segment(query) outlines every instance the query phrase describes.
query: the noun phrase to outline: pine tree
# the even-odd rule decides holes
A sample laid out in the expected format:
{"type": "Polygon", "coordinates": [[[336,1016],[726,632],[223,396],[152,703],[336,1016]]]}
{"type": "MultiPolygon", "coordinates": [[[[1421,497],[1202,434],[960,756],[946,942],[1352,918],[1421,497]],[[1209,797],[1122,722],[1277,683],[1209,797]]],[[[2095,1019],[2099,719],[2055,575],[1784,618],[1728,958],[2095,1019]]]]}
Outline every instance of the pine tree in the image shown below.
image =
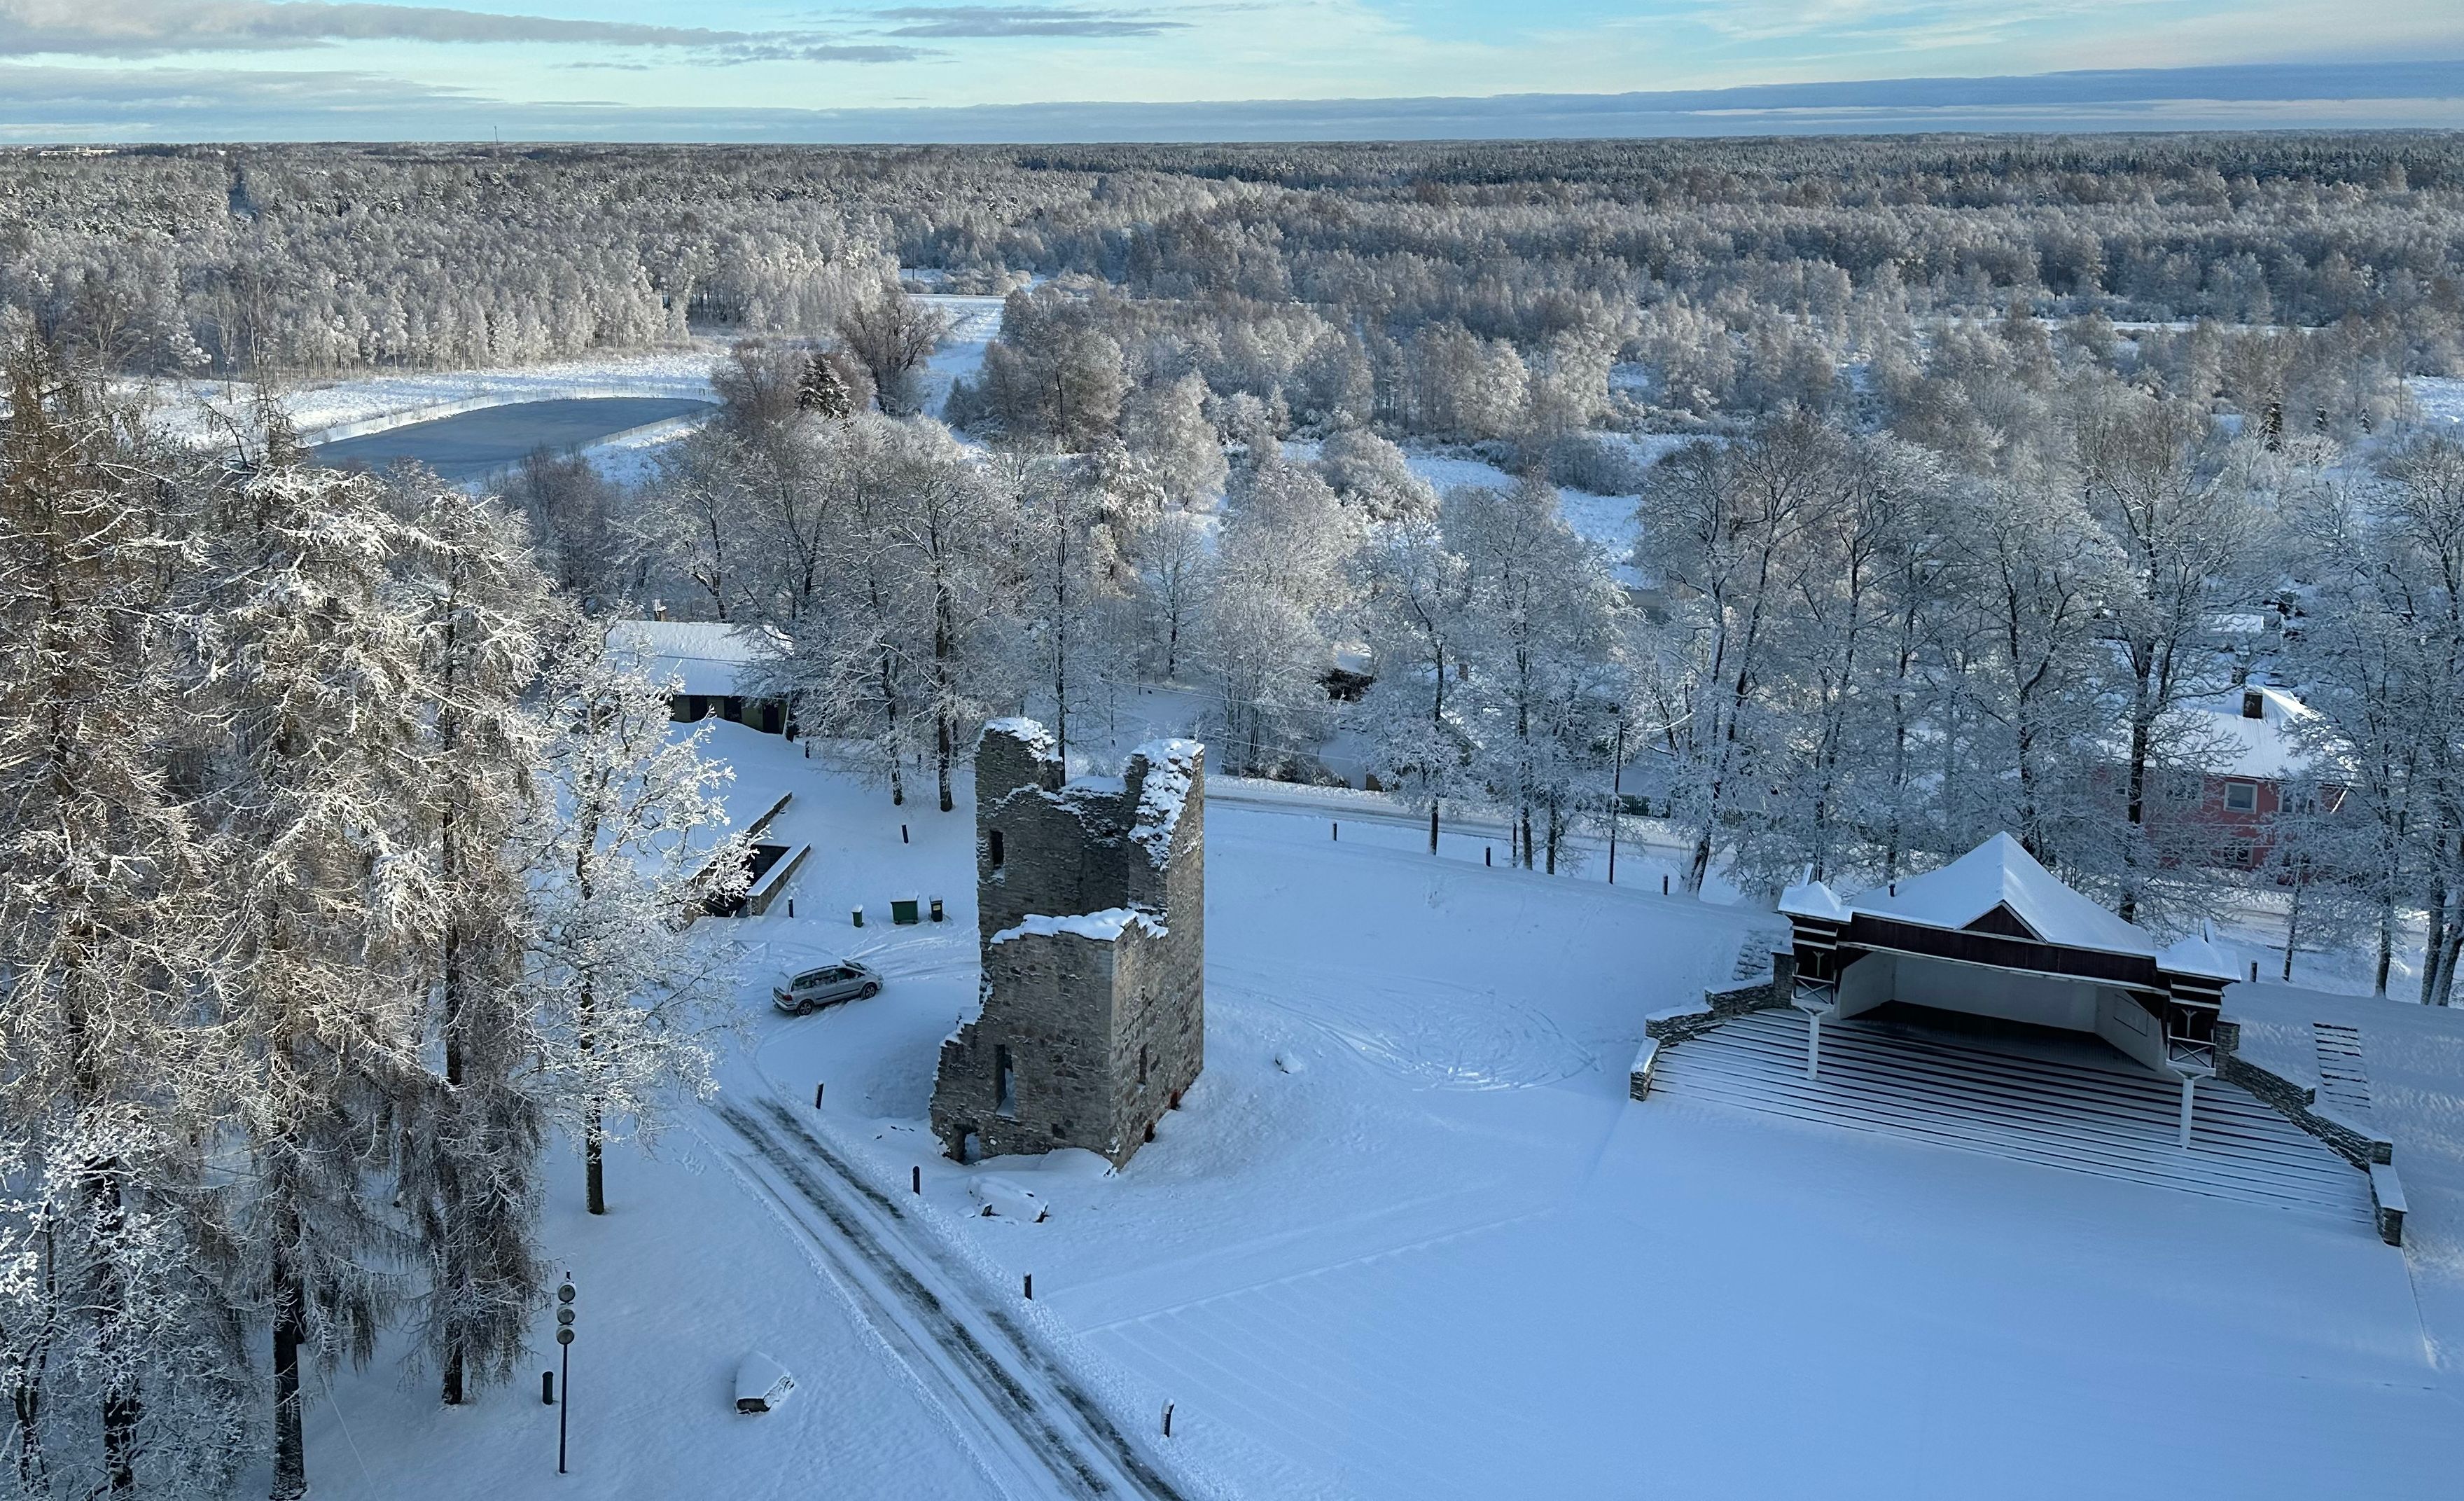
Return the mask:
{"type": "Polygon", "coordinates": [[[521,1354],[529,1313],[544,1294],[546,1274],[536,1242],[542,1121],[521,1076],[538,1054],[523,1007],[524,896],[518,832],[535,815],[530,776],[539,755],[536,725],[521,701],[539,676],[539,624],[547,612],[546,583],[529,558],[517,526],[487,501],[444,488],[410,495],[401,563],[416,612],[419,696],[429,712],[410,806],[437,906],[420,956],[430,1010],[427,1026],[442,1072],[429,1074],[404,1123],[403,1198],[421,1244],[429,1278],[420,1308],[427,1345],[440,1370],[443,1401],[458,1404],[473,1387],[508,1379],[521,1354]]]}
{"type": "Polygon", "coordinates": [[[218,726],[209,784],[217,890],[234,929],[229,962],[213,975],[211,1019],[240,1057],[234,1112],[251,1167],[234,1209],[243,1285],[271,1316],[275,1501],[294,1501],[307,1490],[302,1424],[302,1371],[367,1360],[403,1287],[394,1268],[415,1248],[393,1216],[372,1201],[371,1179],[397,1164],[389,1126],[419,1092],[428,970],[445,907],[417,812],[430,803],[433,739],[417,618],[392,568],[406,539],[373,481],[275,464],[246,480],[219,507],[202,573],[213,582],[203,695],[218,726]]]}
{"type": "Polygon", "coordinates": [[[0,429],[0,1384],[11,1394],[9,1444],[23,1494],[133,1494],[144,1470],[165,1490],[210,1488],[236,1461],[242,1376],[231,1308],[206,1272],[223,1235],[203,1153],[224,1101],[221,1041],[193,1023],[194,985],[219,962],[220,922],[195,827],[161,759],[182,729],[174,672],[188,625],[165,585],[188,548],[176,461],[132,444],[93,385],[32,343],[9,360],[7,422],[0,429]]]}

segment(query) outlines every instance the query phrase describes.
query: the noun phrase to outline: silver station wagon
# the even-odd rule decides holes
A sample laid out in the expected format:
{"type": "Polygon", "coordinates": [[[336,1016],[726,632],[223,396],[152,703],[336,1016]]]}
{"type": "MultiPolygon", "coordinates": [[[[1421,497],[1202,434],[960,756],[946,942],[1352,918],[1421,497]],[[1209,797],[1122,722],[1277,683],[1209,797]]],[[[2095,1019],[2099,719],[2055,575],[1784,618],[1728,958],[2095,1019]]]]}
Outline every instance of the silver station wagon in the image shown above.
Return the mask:
{"type": "Polygon", "coordinates": [[[785,1014],[800,1015],[843,1002],[872,997],[881,991],[881,977],[868,966],[851,960],[801,972],[793,976],[785,985],[773,987],[774,1005],[785,1014]]]}

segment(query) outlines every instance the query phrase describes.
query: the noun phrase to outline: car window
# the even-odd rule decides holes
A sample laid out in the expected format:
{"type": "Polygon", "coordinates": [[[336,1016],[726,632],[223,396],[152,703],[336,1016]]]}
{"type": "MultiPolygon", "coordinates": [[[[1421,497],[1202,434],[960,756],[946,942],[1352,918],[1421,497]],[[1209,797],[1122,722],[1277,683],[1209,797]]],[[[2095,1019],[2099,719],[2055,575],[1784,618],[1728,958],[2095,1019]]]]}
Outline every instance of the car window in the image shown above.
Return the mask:
{"type": "Polygon", "coordinates": [[[825,969],[806,972],[799,975],[791,982],[793,987],[803,988],[825,982],[834,975],[835,971],[825,969]]]}

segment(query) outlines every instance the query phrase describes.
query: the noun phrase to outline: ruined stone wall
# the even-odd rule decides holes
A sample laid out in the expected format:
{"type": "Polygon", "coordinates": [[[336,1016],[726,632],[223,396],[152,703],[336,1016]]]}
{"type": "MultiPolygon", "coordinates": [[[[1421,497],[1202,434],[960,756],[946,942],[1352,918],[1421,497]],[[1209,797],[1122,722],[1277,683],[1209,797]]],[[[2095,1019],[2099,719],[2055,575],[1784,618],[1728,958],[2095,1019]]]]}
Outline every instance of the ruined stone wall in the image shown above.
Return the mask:
{"type": "MultiPolygon", "coordinates": [[[[1159,937],[1138,928],[1124,934],[1115,982],[1116,1093],[1115,1119],[1124,1161],[1198,1076],[1203,1066],[1204,857],[1203,755],[1193,758],[1190,781],[1159,866],[1150,846],[1133,837],[1126,864],[1131,904],[1161,912],[1165,932],[1159,937]]],[[[1125,778],[1129,806],[1138,807],[1149,768],[1133,760],[1125,778]]]]}
{"type": "Polygon", "coordinates": [[[944,1044],[932,1110],[934,1129],[953,1157],[979,1154],[1038,1153],[1065,1145],[1085,1147],[1124,1164],[1198,1075],[1203,1063],[1203,751],[1177,742],[1155,766],[1137,755],[1117,783],[1094,779],[1065,784],[1039,726],[1007,720],[987,729],[978,752],[979,902],[983,981],[982,1012],[944,1044]],[[1017,931],[1031,918],[1044,921],[1134,910],[1109,938],[1069,931],[1017,931]],[[1001,1103],[1001,1049],[1009,1059],[1009,1096],[1001,1103]]]}
{"type": "Polygon", "coordinates": [[[1110,1014],[1119,943],[1071,934],[1021,935],[984,949],[984,1012],[943,1046],[933,1109],[935,1133],[958,1156],[966,1133],[976,1134],[975,1152],[983,1155],[1041,1153],[1066,1143],[1105,1151],[1116,1134],[1113,1039],[1110,1014]],[[1011,1091],[1006,1109],[999,1097],[1001,1050],[1007,1049],[1011,1091]]]}

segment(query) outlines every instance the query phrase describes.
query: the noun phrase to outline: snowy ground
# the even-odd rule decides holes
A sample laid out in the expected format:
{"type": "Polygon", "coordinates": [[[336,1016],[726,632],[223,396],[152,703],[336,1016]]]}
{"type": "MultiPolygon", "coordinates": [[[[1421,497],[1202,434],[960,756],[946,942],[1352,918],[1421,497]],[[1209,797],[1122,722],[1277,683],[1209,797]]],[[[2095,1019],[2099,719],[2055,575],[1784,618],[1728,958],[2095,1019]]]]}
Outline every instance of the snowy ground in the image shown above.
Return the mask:
{"type": "MultiPolygon", "coordinates": [[[[487,407],[572,397],[665,396],[707,401],[715,399],[709,381],[711,364],[724,349],[718,342],[704,340],[686,346],[531,365],[470,370],[395,371],[282,388],[280,400],[303,437],[312,443],[333,441],[487,407]]],[[[250,383],[205,380],[149,380],[125,383],[125,389],[149,403],[156,420],[168,431],[210,443],[225,430],[220,413],[245,418],[256,397],[250,383]]]]}
{"type": "Polygon", "coordinates": [[[1002,297],[940,294],[928,294],[918,298],[939,309],[950,320],[950,331],[928,363],[921,409],[938,415],[956,380],[973,377],[980,367],[987,346],[1000,331],[1004,300],[1002,297]]]}
{"type": "MultiPolygon", "coordinates": [[[[784,741],[719,725],[745,809],[794,791],[777,832],[815,847],[793,887],[798,915],[747,919],[746,1034],[720,1102],[657,1163],[620,1155],[607,1221],[578,1215],[571,1166],[561,1175],[548,1234],[584,1291],[575,1439],[591,1494],[907,1497],[1067,1494],[1009,1402],[968,1399],[961,1358],[929,1346],[870,1273],[852,1275],[786,1170],[798,1163],[1011,1367],[1033,1413],[1100,1409],[1122,1448],[1070,1417],[1061,1439],[1090,1464],[1150,1466],[1154,1494],[1357,1497],[2435,1493],[2450,1479],[2464,1291],[2464,1017],[2267,987],[2236,987],[2236,1009],[2362,1015],[2416,1213],[2410,1252],[2303,1217],[1673,1100],[1627,1102],[1625,1074],[1645,1015],[1727,980],[1771,920],[1749,909],[1482,866],[1468,838],[1435,861],[1361,798],[1218,782],[1209,804],[1208,1052],[1202,1079],[1124,1174],[1080,1153],[965,1168],[940,1159],[923,1126],[938,1043],[975,1004],[970,788],[949,815],[829,773],[784,741]],[[863,956],[890,979],[883,996],[800,1020],[773,1015],[761,986],[810,958],[863,956]],[[726,1411],[726,1372],[758,1344],[808,1380],[785,1413],[749,1420],[726,1411]],[[942,896],[948,923],[885,926],[891,898],[942,896]],[[1025,1191],[1051,1207],[1045,1223],[977,1212],[1025,1191]]],[[[324,1494],[549,1494],[555,1415],[528,1385],[451,1415],[387,1365],[338,1383],[311,1436],[324,1494]]]]}
{"type": "MultiPolygon", "coordinates": [[[[1558,487],[1560,512],[1573,529],[1598,548],[1617,582],[1632,587],[1644,582],[1630,562],[1639,535],[1637,496],[1601,496],[1568,487],[1558,487]]],[[[1510,489],[1517,481],[1511,474],[1478,458],[1406,445],[1404,451],[1407,466],[1441,494],[1461,486],[1510,489]]],[[[1632,434],[1624,438],[1645,461],[1654,461],[1690,438],[1679,434],[1632,434]]],[[[1320,445],[1306,440],[1287,443],[1284,451],[1296,461],[1314,461],[1320,445]]]]}
{"type": "Polygon", "coordinates": [[[2431,423],[2453,427],[2464,423],[2464,378],[2417,376],[2409,378],[2407,384],[2425,419],[2431,423]]]}

